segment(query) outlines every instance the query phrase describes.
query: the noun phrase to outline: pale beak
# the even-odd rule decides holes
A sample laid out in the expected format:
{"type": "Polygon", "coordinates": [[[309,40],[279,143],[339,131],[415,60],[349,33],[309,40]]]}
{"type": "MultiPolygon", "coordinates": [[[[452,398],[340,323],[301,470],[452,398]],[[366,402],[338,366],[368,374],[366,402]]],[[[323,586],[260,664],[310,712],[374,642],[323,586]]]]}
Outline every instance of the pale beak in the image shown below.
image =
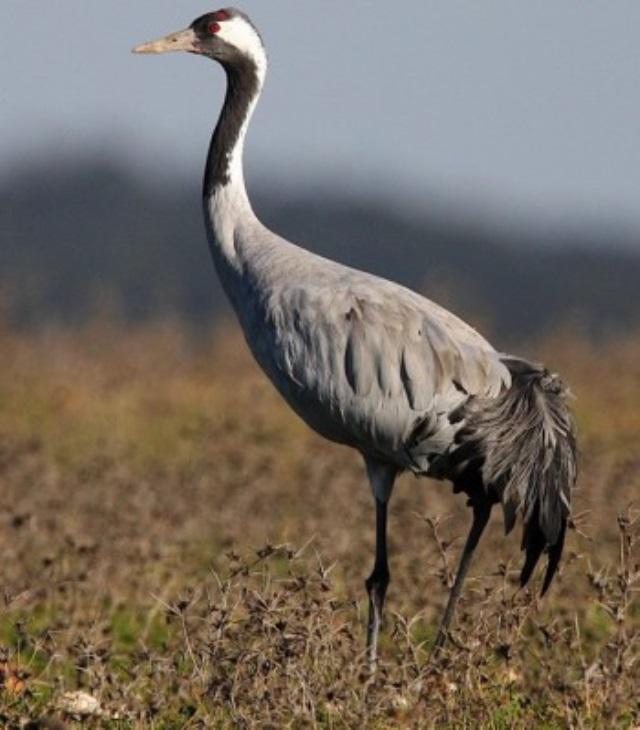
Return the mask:
{"type": "Polygon", "coordinates": [[[156,54],[179,51],[199,52],[197,45],[197,36],[193,30],[191,28],[170,34],[165,37],[146,43],[139,45],[131,50],[133,53],[142,54],[156,54]]]}

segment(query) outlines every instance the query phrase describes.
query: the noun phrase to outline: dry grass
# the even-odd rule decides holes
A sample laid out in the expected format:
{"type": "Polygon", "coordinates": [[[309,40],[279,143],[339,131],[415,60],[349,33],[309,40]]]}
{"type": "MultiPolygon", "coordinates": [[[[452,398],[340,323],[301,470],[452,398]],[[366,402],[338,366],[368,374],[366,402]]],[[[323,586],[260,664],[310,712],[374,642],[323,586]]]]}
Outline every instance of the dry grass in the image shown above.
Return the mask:
{"type": "Polygon", "coordinates": [[[426,660],[469,515],[462,498],[453,497],[447,485],[403,477],[390,506],[391,583],[379,676],[370,681],[363,672],[365,597],[363,581],[372,564],[373,506],[357,455],[318,439],[290,414],[252,364],[235,335],[193,345],[172,326],[129,332],[103,325],[71,334],[57,332],[35,338],[0,332],[0,523],[2,611],[0,619],[0,724],[4,727],[73,727],[80,719],[79,691],[97,700],[82,726],[137,728],[264,727],[392,728],[403,727],[631,727],[640,724],[640,602],[638,597],[640,562],[640,339],[598,351],[580,342],[545,342],[546,359],[571,382],[581,436],[582,473],[575,499],[575,522],[560,575],[547,599],[516,590],[520,556],[517,537],[503,538],[498,514],[478,553],[456,622],[456,643],[437,667],[426,660]]]}

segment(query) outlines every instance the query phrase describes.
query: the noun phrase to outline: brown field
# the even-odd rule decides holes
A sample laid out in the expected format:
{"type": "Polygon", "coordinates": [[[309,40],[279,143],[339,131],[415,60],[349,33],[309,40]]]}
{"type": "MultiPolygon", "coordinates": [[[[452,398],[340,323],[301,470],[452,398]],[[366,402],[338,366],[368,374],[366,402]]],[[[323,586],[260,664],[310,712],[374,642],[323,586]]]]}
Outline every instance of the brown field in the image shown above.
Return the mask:
{"type": "Polygon", "coordinates": [[[428,653],[470,514],[462,497],[454,497],[448,485],[403,476],[390,506],[391,582],[378,676],[370,680],[364,671],[365,580],[373,559],[373,506],[358,455],[317,438],[283,406],[234,334],[189,341],[172,325],[134,331],[102,324],[79,331],[25,336],[0,331],[0,526],[2,611],[0,619],[0,726],[41,728],[86,727],[141,728],[400,728],[404,727],[493,728],[632,728],[640,722],[640,338],[600,350],[569,337],[531,349],[562,373],[572,386],[582,452],[574,518],[560,575],[545,600],[516,587],[521,558],[517,535],[504,538],[498,510],[473,566],[455,626],[455,640],[437,666],[428,664],[428,653]],[[82,716],[77,691],[85,692],[88,715],[82,716]]]}

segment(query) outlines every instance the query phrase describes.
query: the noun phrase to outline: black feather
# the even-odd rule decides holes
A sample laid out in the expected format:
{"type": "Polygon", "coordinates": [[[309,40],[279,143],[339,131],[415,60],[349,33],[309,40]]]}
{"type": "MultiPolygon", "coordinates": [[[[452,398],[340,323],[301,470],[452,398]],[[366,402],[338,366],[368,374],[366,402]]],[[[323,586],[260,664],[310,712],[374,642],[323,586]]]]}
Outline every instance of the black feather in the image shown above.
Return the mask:
{"type": "Polygon", "coordinates": [[[523,535],[522,549],[526,551],[526,559],[520,575],[520,582],[521,588],[525,586],[529,580],[538,562],[547,543],[544,534],[538,525],[539,509],[537,505],[531,518],[525,527],[523,535]]]}
{"type": "Polygon", "coordinates": [[[563,518],[557,542],[549,547],[548,563],[543,584],[541,591],[541,596],[544,596],[550,585],[557,570],[562,553],[565,539],[567,520],[563,518]]]}

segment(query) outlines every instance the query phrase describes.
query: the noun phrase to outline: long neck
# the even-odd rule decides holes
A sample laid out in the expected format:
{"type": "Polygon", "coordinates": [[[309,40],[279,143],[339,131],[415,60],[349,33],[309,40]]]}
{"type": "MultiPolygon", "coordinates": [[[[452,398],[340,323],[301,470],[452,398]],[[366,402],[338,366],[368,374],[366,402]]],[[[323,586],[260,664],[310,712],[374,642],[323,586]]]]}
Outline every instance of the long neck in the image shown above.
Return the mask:
{"type": "Polygon", "coordinates": [[[231,65],[225,67],[227,78],[226,98],[210,144],[204,179],[203,200],[208,237],[216,261],[220,256],[232,264],[235,254],[234,239],[238,224],[255,218],[247,193],[244,180],[243,163],[244,142],[248,126],[264,82],[264,69],[251,59],[243,58],[231,65]]]}

